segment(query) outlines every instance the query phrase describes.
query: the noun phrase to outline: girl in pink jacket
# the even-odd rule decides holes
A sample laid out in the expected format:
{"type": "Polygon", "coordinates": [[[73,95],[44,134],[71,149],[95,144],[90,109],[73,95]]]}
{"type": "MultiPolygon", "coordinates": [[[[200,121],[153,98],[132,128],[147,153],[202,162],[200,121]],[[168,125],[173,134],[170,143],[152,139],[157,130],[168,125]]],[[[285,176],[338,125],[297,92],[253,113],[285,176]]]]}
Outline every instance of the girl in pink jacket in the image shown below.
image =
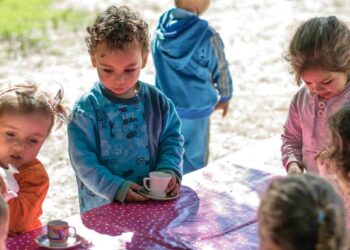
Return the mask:
{"type": "Polygon", "coordinates": [[[304,170],[315,173],[319,173],[315,157],[321,150],[328,140],[327,119],[341,108],[346,103],[350,100],[350,86],[349,82],[350,68],[350,29],[335,16],[312,18],[300,25],[292,39],[286,59],[290,64],[295,75],[298,84],[305,83],[295,95],[292,100],[282,136],[282,162],[288,173],[302,173],[304,170]]]}

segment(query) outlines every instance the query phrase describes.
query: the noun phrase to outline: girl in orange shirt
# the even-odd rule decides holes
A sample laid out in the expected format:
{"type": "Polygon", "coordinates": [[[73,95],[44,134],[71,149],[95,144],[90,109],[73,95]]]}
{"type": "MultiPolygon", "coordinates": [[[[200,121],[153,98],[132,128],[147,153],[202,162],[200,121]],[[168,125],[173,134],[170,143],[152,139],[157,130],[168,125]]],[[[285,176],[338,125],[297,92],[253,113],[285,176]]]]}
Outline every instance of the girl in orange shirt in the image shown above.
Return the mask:
{"type": "MultiPolygon", "coordinates": [[[[53,126],[57,121],[59,126],[62,121],[66,121],[67,117],[64,109],[60,102],[63,96],[62,88],[52,100],[48,94],[38,89],[37,85],[27,82],[12,86],[0,91],[0,166],[7,169],[10,163],[18,169],[19,173],[14,176],[19,186],[18,196],[8,201],[10,213],[9,234],[11,236],[38,228],[42,226],[39,218],[42,213],[42,205],[47,193],[49,185],[49,179],[46,171],[43,165],[37,158],[40,149],[50,132],[53,126]]],[[[7,192],[6,182],[3,178],[0,182],[0,190],[2,194],[7,192]]]]}

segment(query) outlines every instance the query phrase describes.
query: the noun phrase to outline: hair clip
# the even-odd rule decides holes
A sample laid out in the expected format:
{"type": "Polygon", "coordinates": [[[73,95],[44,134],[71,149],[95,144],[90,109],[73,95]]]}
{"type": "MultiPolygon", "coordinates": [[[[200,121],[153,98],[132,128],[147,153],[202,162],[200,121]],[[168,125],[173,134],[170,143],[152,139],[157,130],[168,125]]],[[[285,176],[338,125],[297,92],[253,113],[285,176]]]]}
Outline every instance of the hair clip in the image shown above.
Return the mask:
{"type": "Polygon", "coordinates": [[[59,87],[59,89],[57,93],[53,99],[48,101],[50,102],[49,103],[55,116],[57,116],[60,120],[66,124],[70,123],[69,122],[67,117],[60,112],[58,112],[57,107],[61,102],[63,98],[64,94],[64,90],[61,84],[56,82],[59,87]]]}
{"type": "Polygon", "coordinates": [[[323,211],[319,210],[318,209],[317,216],[317,220],[319,224],[321,224],[325,221],[324,220],[325,215],[323,211]]]}
{"type": "MultiPolygon", "coordinates": [[[[56,95],[51,99],[46,92],[46,101],[48,105],[53,113],[53,115],[57,117],[63,122],[66,124],[70,123],[69,122],[69,119],[66,117],[64,112],[63,111],[64,114],[62,114],[58,108],[58,106],[61,102],[63,98],[64,94],[64,90],[61,84],[57,82],[55,82],[59,87],[59,88],[56,95]]],[[[23,89],[29,89],[29,87],[23,86],[18,86],[10,88],[0,91],[0,96],[5,94],[9,92],[14,92],[17,94],[19,93],[15,91],[17,91],[23,89]]],[[[38,86],[34,87],[37,88],[37,87],[38,86]]]]}
{"type": "Polygon", "coordinates": [[[0,92],[0,96],[5,94],[9,92],[16,91],[14,90],[20,89],[18,87],[14,87],[12,88],[6,89],[0,92]]]}
{"type": "Polygon", "coordinates": [[[57,93],[56,95],[51,102],[51,104],[54,109],[57,108],[57,107],[60,103],[63,98],[64,94],[62,86],[60,86],[60,88],[57,93]]]}

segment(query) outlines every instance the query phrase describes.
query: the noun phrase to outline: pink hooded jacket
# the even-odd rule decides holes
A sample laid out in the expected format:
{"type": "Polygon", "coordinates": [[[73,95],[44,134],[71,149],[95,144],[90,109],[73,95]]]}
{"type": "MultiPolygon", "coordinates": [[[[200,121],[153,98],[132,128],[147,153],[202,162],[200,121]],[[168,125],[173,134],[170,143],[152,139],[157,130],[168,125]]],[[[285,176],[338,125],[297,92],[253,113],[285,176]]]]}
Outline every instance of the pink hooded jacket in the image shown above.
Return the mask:
{"type": "Polygon", "coordinates": [[[291,162],[297,162],[303,166],[308,172],[319,173],[315,157],[320,151],[327,141],[328,136],[327,121],[328,117],[336,112],[346,103],[350,101],[350,84],[348,82],[344,90],[338,95],[329,100],[323,100],[318,95],[309,93],[308,89],[304,86],[295,94],[290,105],[287,119],[284,126],[284,130],[282,136],[282,145],[281,149],[282,153],[282,161],[284,168],[291,162]]]}

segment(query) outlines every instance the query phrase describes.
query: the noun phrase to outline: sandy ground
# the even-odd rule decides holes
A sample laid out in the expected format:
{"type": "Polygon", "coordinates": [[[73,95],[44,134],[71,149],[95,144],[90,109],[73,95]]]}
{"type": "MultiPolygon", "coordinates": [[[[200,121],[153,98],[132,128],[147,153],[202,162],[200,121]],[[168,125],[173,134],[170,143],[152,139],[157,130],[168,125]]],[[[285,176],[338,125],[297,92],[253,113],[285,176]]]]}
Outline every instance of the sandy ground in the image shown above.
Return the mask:
{"type": "MultiPolygon", "coordinates": [[[[223,120],[220,113],[214,113],[212,117],[210,155],[210,163],[224,159],[234,161],[237,154],[241,162],[256,155],[263,155],[264,164],[280,168],[278,147],[280,143],[278,137],[281,132],[291,97],[298,90],[282,56],[297,25],[302,21],[314,16],[336,15],[346,21],[350,9],[346,1],[336,0],[305,1],[297,0],[260,0],[236,1],[214,0],[208,12],[203,16],[220,33],[225,44],[225,49],[234,81],[234,95],[228,116],[223,120]],[[261,146],[252,148],[252,144],[261,146]]],[[[6,48],[17,46],[13,43],[1,42],[0,55],[5,63],[0,64],[0,79],[15,77],[35,78],[45,82],[50,87],[50,82],[59,81],[65,89],[65,99],[68,106],[72,105],[78,96],[91,87],[92,83],[96,78],[96,73],[91,66],[84,42],[86,23],[82,23],[80,30],[70,31],[61,29],[48,32],[48,42],[45,46],[50,49],[37,50],[25,56],[9,55],[4,52],[6,48]]],[[[66,128],[53,132],[43,147],[39,158],[46,166],[51,180],[49,192],[44,204],[44,213],[41,219],[44,223],[51,219],[64,218],[79,212],[75,177],[68,159],[66,128]]],[[[103,9],[110,4],[127,5],[138,11],[150,25],[151,33],[155,30],[156,24],[161,13],[172,6],[172,1],[130,0],[101,1],[95,0],[78,1],[74,0],[57,1],[56,8],[67,8],[84,9],[93,12],[103,9]]],[[[154,69],[151,59],[140,77],[146,82],[153,83],[154,69]]]]}

